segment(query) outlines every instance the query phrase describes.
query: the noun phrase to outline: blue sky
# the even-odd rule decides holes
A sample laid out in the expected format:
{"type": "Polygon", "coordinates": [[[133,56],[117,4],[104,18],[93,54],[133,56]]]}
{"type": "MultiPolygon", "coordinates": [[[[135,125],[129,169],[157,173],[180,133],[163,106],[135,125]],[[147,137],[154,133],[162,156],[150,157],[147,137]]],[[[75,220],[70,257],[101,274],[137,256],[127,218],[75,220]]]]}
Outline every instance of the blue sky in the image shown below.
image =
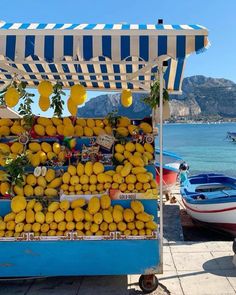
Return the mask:
{"type": "MultiPolygon", "coordinates": [[[[165,24],[201,24],[209,29],[209,38],[212,45],[204,54],[189,56],[184,77],[199,74],[207,76],[230,79],[236,82],[236,15],[236,0],[200,0],[196,1],[190,0],[167,0],[163,1],[155,0],[121,0],[117,1],[107,0],[88,0],[84,1],[76,0],[65,1],[59,0],[1,0],[1,10],[0,19],[9,22],[23,22],[87,23],[118,23],[122,22],[131,23],[156,23],[159,18],[163,18],[165,24]]],[[[93,95],[97,95],[96,91],[93,95]]]]}

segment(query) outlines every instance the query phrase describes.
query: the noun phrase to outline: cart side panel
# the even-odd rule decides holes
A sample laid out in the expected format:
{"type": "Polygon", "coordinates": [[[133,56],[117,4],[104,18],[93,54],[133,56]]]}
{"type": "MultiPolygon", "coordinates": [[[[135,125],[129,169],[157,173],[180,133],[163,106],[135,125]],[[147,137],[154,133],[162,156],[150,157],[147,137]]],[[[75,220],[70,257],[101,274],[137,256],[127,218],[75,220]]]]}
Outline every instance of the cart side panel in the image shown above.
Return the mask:
{"type": "MultiPolygon", "coordinates": [[[[0,241],[0,277],[42,276],[92,275],[111,275],[157,273],[156,267],[159,263],[159,240],[107,240],[53,241],[0,241]]],[[[157,206],[157,200],[142,200],[146,211],[156,216],[157,206]]],[[[0,200],[0,215],[3,216],[10,211],[10,201],[6,200],[0,200]]],[[[130,200],[118,200],[112,201],[113,205],[121,203],[125,207],[130,206],[130,200]]]]}
{"type": "Polygon", "coordinates": [[[0,242],[1,253],[0,258],[0,277],[42,276],[57,276],[80,275],[111,275],[134,274],[154,272],[159,262],[158,247],[159,244],[157,240],[123,240],[121,241],[47,241],[13,242],[0,242]]]}

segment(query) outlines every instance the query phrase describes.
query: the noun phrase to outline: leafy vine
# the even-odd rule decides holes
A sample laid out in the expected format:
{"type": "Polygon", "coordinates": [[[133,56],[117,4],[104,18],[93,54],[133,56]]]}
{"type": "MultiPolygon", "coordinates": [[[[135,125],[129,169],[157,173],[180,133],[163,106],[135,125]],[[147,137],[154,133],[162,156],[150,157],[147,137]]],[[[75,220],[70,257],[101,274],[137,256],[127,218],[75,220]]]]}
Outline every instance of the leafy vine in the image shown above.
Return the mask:
{"type": "MultiPolygon", "coordinates": [[[[148,105],[151,109],[154,109],[157,108],[155,107],[160,105],[160,97],[159,93],[160,89],[160,84],[158,80],[151,85],[150,91],[150,95],[142,100],[144,103],[148,105]]],[[[167,90],[165,89],[163,89],[163,102],[169,100],[169,95],[167,90]]]]}
{"type": "Polygon", "coordinates": [[[54,109],[54,116],[61,118],[63,113],[63,110],[64,102],[62,98],[62,96],[64,96],[67,94],[61,89],[63,89],[63,85],[60,83],[58,83],[53,86],[53,92],[52,101],[50,107],[54,109]]]}

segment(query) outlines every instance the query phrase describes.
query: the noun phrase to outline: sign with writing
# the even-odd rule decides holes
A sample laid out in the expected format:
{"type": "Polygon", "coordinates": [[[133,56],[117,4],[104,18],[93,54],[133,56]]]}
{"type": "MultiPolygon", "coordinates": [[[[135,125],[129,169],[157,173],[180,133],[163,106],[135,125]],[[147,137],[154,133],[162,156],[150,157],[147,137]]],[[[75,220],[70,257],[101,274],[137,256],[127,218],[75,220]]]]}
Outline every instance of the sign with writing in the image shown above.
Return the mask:
{"type": "Polygon", "coordinates": [[[141,199],[156,199],[158,198],[157,194],[157,190],[155,189],[148,189],[146,192],[142,193],[124,193],[122,192],[118,189],[110,189],[109,192],[110,198],[113,200],[124,200],[141,199]]]}
{"type": "Polygon", "coordinates": [[[97,137],[96,143],[101,146],[105,148],[106,149],[110,150],[111,149],[113,144],[114,144],[115,140],[114,136],[113,136],[106,134],[102,134],[97,137]]]}

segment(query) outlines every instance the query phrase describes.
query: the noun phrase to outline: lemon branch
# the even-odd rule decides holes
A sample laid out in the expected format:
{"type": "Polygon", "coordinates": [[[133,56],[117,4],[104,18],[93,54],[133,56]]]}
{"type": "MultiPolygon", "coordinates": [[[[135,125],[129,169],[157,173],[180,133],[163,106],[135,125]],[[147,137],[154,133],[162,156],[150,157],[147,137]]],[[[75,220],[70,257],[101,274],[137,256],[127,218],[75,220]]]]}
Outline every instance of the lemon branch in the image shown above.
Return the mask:
{"type": "Polygon", "coordinates": [[[62,84],[58,83],[53,86],[53,92],[52,101],[50,107],[54,109],[54,116],[59,117],[59,118],[62,117],[64,102],[62,98],[66,93],[61,89],[63,88],[62,84]]]}
{"type": "Polygon", "coordinates": [[[26,83],[22,82],[17,85],[17,90],[19,91],[20,95],[20,99],[24,100],[21,102],[19,107],[18,110],[19,114],[24,117],[23,118],[25,122],[25,124],[29,126],[29,128],[31,128],[34,122],[34,116],[32,112],[32,108],[31,106],[33,102],[32,98],[35,96],[33,93],[30,93],[26,91],[26,83]]]}
{"type": "MultiPolygon", "coordinates": [[[[148,105],[151,109],[155,109],[157,105],[158,106],[159,106],[160,96],[159,98],[160,84],[158,80],[151,85],[150,90],[150,95],[142,100],[144,103],[148,105]]],[[[163,92],[163,102],[169,100],[169,95],[166,89],[164,89],[163,92]]]]}
{"type": "Polygon", "coordinates": [[[24,182],[23,176],[25,173],[25,168],[29,166],[29,161],[26,154],[21,154],[14,159],[11,157],[9,157],[6,161],[5,169],[8,175],[10,181],[12,185],[16,185],[22,187],[23,185],[23,180],[24,182]]]}

